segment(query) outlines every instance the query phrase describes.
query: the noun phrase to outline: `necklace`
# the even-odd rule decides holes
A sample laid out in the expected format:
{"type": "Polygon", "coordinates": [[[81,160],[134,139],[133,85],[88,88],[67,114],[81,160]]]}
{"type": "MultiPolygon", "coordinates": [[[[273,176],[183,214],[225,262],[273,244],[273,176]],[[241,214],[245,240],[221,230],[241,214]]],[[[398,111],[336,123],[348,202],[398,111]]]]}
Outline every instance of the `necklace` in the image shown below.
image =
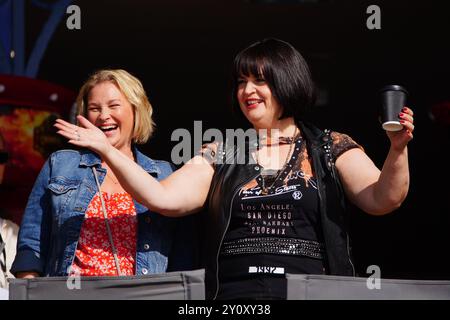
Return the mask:
{"type": "Polygon", "coordinates": [[[113,182],[113,183],[117,185],[118,184],[120,183],[118,181],[113,179],[108,173],[107,171],[106,176],[107,177],[113,182]]]}
{"type": "MultiPolygon", "coordinates": [[[[113,184],[118,185],[120,185],[119,181],[115,179],[114,180],[110,174],[109,175],[110,170],[109,168],[106,172],[106,177],[110,179],[111,180],[113,184]]],[[[134,156],[132,152],[130,157],[129,153],[123,152],[122,152],[124,154],[134,161],[134,156]]]]}
{"type": "Polygon", "coordinates": [[[284,144],[290,144],[295,142],[294,139],[296,137],[288,137],[282,136],[278,138],[278,141],[272,141],[264,143],[260,143],[260,146],[276,146],[284,144]]]}
{"type": "MultiPolygon", "coordinates": [[[[265,179],[261,171],[260,181],[261,183],[261,190],[263,195],[267,195],[272,188],[283,172],[289,160],[295,140],[295,138],[297,131],[297,127],[295,127],[294,133],[290,142],[289,150],[283,165],[281,169],[280,169],[272,182],[269,186],[266,186],[265,179]]],[[[256,160],[257,164],[261,167],[259,160],[259,157],[257,152],[256,155],[256,160]]]]}

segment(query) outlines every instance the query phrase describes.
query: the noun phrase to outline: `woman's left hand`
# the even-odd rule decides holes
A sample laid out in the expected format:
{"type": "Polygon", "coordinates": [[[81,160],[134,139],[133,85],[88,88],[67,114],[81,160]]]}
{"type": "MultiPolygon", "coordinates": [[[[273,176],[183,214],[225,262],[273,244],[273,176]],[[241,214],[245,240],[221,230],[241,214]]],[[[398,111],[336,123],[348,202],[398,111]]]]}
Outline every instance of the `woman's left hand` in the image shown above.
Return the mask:
{"type": "Polygon", "coordinates": [[[407,145],[409,141],[413,139],[414,123],[413,112],[409,107],[404,107],[398,116],[402,125],[403,125],[403,129],[399,131],[386,131],[387,134],[391,142],[391,148],[393,148],[400,151],[404,149],[407,145]]]}
{"type": "Polygon", "coordinates": [[[81,115],[77,115],[77,119],[80,125],[80,126],[75,125],[61,119],[57,119],[54,125],[58,129],[57,133],[69,140],[68,142],[74,145],[81,147],[86,147],[102,156],[106,155],[111,148],[113,148],[109,141],[105,135],[99,128],[94,125],[81,115]]]}

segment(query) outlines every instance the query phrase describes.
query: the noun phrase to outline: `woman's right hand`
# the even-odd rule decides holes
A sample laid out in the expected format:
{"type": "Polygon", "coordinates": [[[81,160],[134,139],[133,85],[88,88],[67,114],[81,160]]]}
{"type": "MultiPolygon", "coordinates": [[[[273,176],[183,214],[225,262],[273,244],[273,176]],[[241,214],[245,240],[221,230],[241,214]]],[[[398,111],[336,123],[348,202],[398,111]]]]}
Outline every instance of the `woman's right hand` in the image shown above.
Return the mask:
{"type": "Polygon", "coordinates": [[[37,277],[39,277],[39,274],[36,272],[19,272],[16,274],[16,278],[20,279],[21,278],[29,279],[37,277]]]}
{"type": "Polygon", "coordinates": [[[112,146],[103,132],[84,117],[78,114],[77,119],[81,126],[74,125],[68,122],[61,119],[57,119],[54,126],[60,130],[56,132],[69,140],[68,142],[74,145],[87,148],[97,153],[101,156],[103,156],[111,150],[112,146]]]}

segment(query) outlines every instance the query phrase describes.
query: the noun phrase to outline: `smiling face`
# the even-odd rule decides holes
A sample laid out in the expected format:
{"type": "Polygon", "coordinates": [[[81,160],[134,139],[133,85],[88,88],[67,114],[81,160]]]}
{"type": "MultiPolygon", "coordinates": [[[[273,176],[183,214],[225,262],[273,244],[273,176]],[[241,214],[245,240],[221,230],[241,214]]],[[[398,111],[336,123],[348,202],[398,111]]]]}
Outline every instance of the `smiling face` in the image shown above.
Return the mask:
{"type": "Polygon", "coordinates": [[[134,114],[133,107],[121,91],[117,87],[113,82],[106,81],[96,84],[90,91],[87,98],[87,119],[92,123],[103,131],[112,145],[120,150],[131,150],[132,137],[134,126],[134,114]]]}
{"type": "Polygon", "coordinates": [[[242,74],[238,79],[237,98],[241,110],[245,116],[252,124],[256,128],[267,128],[271,127],[273,123],[277,121],[281,115],[282,111],[281,107],[274,97],[270,88],[266,81],[260,76],[256,77],[253,75],[246,76],[242,74]]]}

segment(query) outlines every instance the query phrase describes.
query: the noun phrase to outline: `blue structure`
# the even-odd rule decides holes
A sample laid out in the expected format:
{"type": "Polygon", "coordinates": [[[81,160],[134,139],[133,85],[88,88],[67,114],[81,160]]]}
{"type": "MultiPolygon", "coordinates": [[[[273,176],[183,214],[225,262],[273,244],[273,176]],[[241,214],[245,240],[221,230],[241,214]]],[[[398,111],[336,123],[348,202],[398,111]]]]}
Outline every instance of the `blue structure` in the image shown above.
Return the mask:
{"type": "Polygon", "coordinates": [[[8,74],[35,78],[38,72],[40,64],[46,49],[51,38],[58,25],[66,13],[66,9],[73,0],[56,0],[52,3],[36,0],[31,0],[31,6],[42,8],[49,11],[50,15],[43,27],[35,43],[28,60],[26,62],[25,51],[25,0],[0,0],[0,74],[8,74]],[[14,56],[11,56],[11,52],[14,52],[14,56]]]}

